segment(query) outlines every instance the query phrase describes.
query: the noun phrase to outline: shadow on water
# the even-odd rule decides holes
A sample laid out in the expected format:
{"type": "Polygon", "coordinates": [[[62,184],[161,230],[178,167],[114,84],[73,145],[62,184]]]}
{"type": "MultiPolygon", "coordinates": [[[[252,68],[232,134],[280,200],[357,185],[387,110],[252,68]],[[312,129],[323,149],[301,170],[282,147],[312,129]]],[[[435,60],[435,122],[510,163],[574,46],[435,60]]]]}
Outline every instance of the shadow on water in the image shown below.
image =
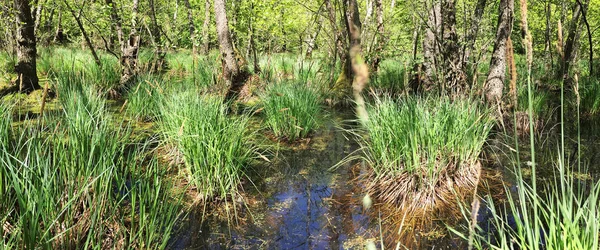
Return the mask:
{"type": "Polygon", "coordinates": [[[306,148],[280,152],[279,160],[264,173],[261,181],[255,183],[260,193],[253,192],[254,187],[246,188],[249,198],[247,219],[237,226],[229,227],[226,220],[212,216],[204,223],[200,223],[200,215],[190,215],[188,228],[183,229],[180,236],[172,245],[172,249],[350,249],[354,248],[363,249],[365,240],[374,240],[378,233],[377,223],[363,211],[361,203],[362,193],[354,184],[355,175],[350,163],[332,172],[328,170],[358,147],[337,125],[352,116],[333,112],[331,121],[314,136],[306,148]]]}

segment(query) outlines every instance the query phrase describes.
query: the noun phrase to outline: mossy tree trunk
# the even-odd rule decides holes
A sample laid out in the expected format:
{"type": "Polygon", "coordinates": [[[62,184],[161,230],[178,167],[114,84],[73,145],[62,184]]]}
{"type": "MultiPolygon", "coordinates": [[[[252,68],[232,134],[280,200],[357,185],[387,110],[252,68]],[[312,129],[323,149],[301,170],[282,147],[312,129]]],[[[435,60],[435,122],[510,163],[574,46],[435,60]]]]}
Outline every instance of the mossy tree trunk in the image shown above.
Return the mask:
{"type": "Polygon", "coordinates": [[[247,72],[241,69],[236,59],[236,55],[234,50],[230,31],[229,30],[225,2],[224,0],[214,0],[214,7],[217,32],[223,64],[223,77],[229,86],[225,99],[226,102],[233,100],[237,97],[243,87],[247,77],[247,72]]]}
{"type": "Polygon", "coordinates": [[[31,14],[31,10],[29,0],[15,0],[14,3],[17,11],[16,15],[17,31],[16,37],[17,43],[17,63],[15,67],[15,70],[18,76],[16,83],[20,92],[29,93],[36,89],[40,89],[39,81],[36,68],[36,56],[37,52],[36,45],[36,40],[34,28],[35,24],[31,14]]]}
{"type": "Polygon", "coordinates": [[[423,39],[423,53],[424,59],[423,66],[424,70],[423,85],[423,90],[430,90],[435,86],[437,81],[438,64],[437,56],[440,52],[439,45],[437,41],[437,38],[441,32],[441,4],[437,2],[430,7],[425,31],[425,35],[423,39]]]}
{"type": "Polygon", "coordinates": [[[514,4],[514,0],[500,0],[498,24],[495,43],[490,64],[490,70],[484,87],[486,102],[491,105],[499,105],[501,102],[505,79],[506,77],[506,67],[507,65],[506,60],[507,42],[511,34],[513,24],[514,4]]]}
{"type": "Polygon", "coordinates": [[[134,80],[137,75],[138,67],[138,56],[140,41],[140,37],[138,33],[138,14],[139,0],[133,0],[131,26],[130,33],[126,43],[122,47],[122,52],[120,60],[122,71],[120,82],[122,87],[128,87],[134,80]]]}

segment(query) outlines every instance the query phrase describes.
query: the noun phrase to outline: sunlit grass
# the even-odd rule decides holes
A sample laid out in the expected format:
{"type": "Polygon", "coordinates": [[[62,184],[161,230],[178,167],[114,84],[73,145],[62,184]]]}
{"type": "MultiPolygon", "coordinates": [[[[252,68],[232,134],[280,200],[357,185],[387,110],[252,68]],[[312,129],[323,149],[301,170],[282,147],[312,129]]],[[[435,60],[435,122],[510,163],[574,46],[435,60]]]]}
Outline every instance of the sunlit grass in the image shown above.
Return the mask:
{"type": "Polygon", "coordinates": [[[367,107],[369,119],[363,122],[363,128],[355,132],[359,135],[359,143],[364,153],[364,158],[372,170],[372,174],[368,191],[387,203],[410,209],[434,209],[454,195],[456,189],[473,188],[477,183],[479,168],[478,159],[483,146],[493,125],[493,121],[486,110],[477,103],[469,100],[459,100],[424,98],[407,98],[396,101],[388,97],[383,97],[367,107]]]}
{"type": "Polygon", "coordinates": [[[2,143],[0,153],[0,220],[3,226],[3,246],[9,249],[118,248],[165,248],[179,213],[179,198],[172,198],[168,182],[162,177],[166,175],[155,160],[146,160],[146,146],[130,144],[131,129],[114,121],[98,91],[88,86],[76,85],[66,82],[59,84],[62,113],[36,121],[31,121],[25,126],[10,128],[10,112],[2,112],[2,121],[0,125],[0,138],[4,141],[7,137],[12,143],[2,143]]]}
{"type": "Polygon", "coordinates": [[[125,105],[126,113],[129,116],[144,121],[154,121],[160,114],[160,107],[164,98],[164,88],[165,88],[163,79],[159,77],[151,75],[143,75],[137,78],[137,84],[128,92],[125,105]]]}
{"type": "Polygon", "coordinates": [[[319,120],[322,113],[320,94],[305,84],[284,82],[285,83],[278,83],[268,86],[266,90],[261,96],[264,107],[265,118],[267,126],[272,130],[275,136],[292,141],[309,136],[319,125],[319,120]]]}
{"type": "Polygon", "coordinates": [[[206,199],[219,197],[224,198],[236,193],[241,181],[251,160],[255,157],[256,150],[251,141],[251,135],[247,130],[249,117],[245,115],[229,117],[228,108],[221,98],[205,95],[200,95],[190,91],[175,94],[166,100],[161,110],[160,127],[166,138],[167,142],[175,144],[183,156],[189,180],[206,199]]]}

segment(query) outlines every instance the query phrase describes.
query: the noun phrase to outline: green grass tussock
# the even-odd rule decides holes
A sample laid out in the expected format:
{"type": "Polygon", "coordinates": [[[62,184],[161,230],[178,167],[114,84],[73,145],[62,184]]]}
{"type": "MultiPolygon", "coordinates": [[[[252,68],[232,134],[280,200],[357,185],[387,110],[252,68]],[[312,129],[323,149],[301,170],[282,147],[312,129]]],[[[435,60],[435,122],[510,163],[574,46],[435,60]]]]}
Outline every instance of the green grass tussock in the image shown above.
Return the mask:
{"type": "Polygon", "coordinates": [[[153,121],[157,119],[160,114],[160,109],[162,102],[164,99],[164,82],[162,78],[154,75],[143,74],[137,78],[137,83],[131,90],[127,92],[125,113],[130,117],[144,121],[153,121]]]}
{"type": "Polygon", "coordinates": [[[265,120],[267,125],[273,132],[275,136],[292,141],[301,138],[305,138],[319,126],[319,119],[322,113],[321,98],[318,92],[305,84],[301,83],[282,82],[268,86],[264,93],[262,93],[261,97],[264,107],[265,120]]]}
{"type": "Polygon", "coordinates": [[[469,100],[451,100],[447,98],[436,100],[429,98],[409,98],[395,101],[388,97],[375,100],[375,104],[368,106],[369,120],[363,123],[364,131],[358,131],[360,144],[364,151],[366,159],[373,171],[369,186],[369,191],[388,203],[412,209],[416,206],[424,208],[435,208],[437,202],[451,195],[454,196],[452,188],[473,188],[477,181],[478,169],[478,157],[493,125],[493,121],[485,110],[479,104],[469,100]]]}
{"type": "Polygon", "coordinates": [[[248,115],[228,116],[228,108],[221,98],[205,95],[199,95],[193,92],[180,92],[167,99],[161,109],[161,117],[159,121],[160,128],[166,137],[166,141],[177,146],[184,158],[189,181],[198,189],[201,195],[208,199],[217,197],[224,198],[235,193],[250,162],[256,155],[256,149],[251,142],[251,134],[246,130],[249,120],[248,115]]]}
{"type": "MultiPolygon", "coordinates": [[[[4,143],[0,155],[0,220],[5,228],[3,247],[11,249],[116,248],[165,248],[179,214],[179,200],[171,198],[169,191],[170,184],[163,179],[164,174],[156,160],[146,160],[145,146],[129,143],[132,130],[113,121],[104,101],[96,90],[91,87],[64,83],[61,87],[60,101],[64,112],[54,119],[43,119],[26,127],[12,128],[14,146],[8,148],[4,143]]],[[[6,126],[11,122],[1,122],[0,138],[6,138],[6,126]]]]}

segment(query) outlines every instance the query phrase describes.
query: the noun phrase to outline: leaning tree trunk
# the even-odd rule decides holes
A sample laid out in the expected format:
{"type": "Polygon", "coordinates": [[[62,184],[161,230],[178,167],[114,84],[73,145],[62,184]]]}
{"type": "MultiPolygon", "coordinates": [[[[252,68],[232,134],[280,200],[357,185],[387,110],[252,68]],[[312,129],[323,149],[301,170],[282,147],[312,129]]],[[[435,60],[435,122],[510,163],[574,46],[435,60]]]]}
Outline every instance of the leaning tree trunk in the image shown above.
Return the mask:
{"type": "Polygon", "coordinates": [[[210,11],[211,5],[210,0],[205,0],[205,16],[204,20],[202,33],[203,45],[202,50],[203,54],[208,54],[210,48],[209,47],[209,35],[208,31],[210,22],[210,11]]]}
{"type": "Polygon", "coordinates": [[[226,103],[237,97],[243,87],[247,77],[247,73],[241,70],[239,65],[238,65],[230,34],[226,12],[225,0],[215,0],[214,5],[217,33],[220,46],[220,50],[223,62],[224,61],[223,76],[229,87],[225,99],[226,103]]]}
{"type": "Polygon", "coordinates": [[[581,5],[577,4],[574,11],[569,28],[568,32],[567,39],[564,45],[564,54],[563,61],[561,65],[560,72],[563,78],[566,83],[570,83],[569,78],[570,80],[569,73],[570,67],[575,57],[577,38],[579,34],[579,23],[581,15],[582,10],[581,5]]]}
{"type": "Polygon", "coordinates": [[[490,70],[485,85],[485,97],[488,104],[493,105],[500,105],[502,96],[506,74],[506,51],[507,41],[510,37],[512,31],[514,7],[514,0],[500,0],[499,11],[498,25],[495,44],[490,64],[490,70]]]}
{"type": "Polygon", "coordinates": [[[129,36],[127,43],[123,45],[122,52],[120,62],[122,70],[120,82],[122,87],[127,88],[134,80],[137,75],[138,49],[139,51],[140,38],[137,31],[138,27],[138,12],[139,0],[133,0],[132,13],[132,23],[129,36]]]}
{"type": "Polygon", "coordinates": [[[82,38],[83,36],[85,44],[90,50],[92,55],[97,66],[101,67],[101,62],[99,57],[84,27],[82,22],[81,21],[81,17],[82,13],[85,3],[81,6],[79,10],[79,14],[76,14],[74,9],[70,6],[66,0],[62,0],[67,8],[75,20],[79,28],[82,33],[82,38]]]}
{"type": "Polygon", "coordinates": [[[29,93],[36,89],[40,89],[39,81],[36,70],[36,40],[34,28],[35,24],[31,14],[31,9],[29,4],[29,0],[16,0],[14,1],[16,12],[16,22],[18,26],[16,35],[17,43],[17,63],[15,67],[15,70],[18,76],[16,83],[20,92],[29,93]]]}
{"type": "Polygon", "coordinates": [[[592,76],[594,75],[593,52],[593,48],[592,33],[589,22],[588,23],[587,15],[589,4],[589,0],[588,1],[585,5],[580,1],[582,0],[576,0],[577,4],[583,9],[582,14],[582,19],[587,31],[588,42],[589,46],[589,75],[592,76]]]}

